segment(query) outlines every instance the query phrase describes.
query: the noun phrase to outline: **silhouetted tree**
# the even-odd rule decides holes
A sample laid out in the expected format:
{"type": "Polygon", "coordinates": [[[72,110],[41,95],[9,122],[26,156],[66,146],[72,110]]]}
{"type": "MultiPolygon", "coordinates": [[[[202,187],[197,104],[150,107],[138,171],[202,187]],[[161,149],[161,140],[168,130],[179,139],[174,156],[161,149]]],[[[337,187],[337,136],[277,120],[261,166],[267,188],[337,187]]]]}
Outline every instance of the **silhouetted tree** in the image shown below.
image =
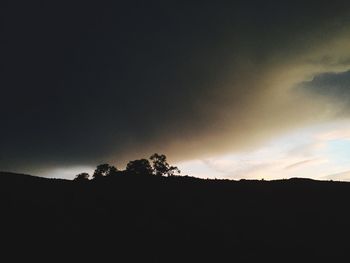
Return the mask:
{"type": "Polygon", "coordinates": [[[107,164],[101,164],[97,166],[94,172],[93,177],[94,179],[104,177],[102,176],[107,176],[115,174],[118,171],[117,168],[106,163],[107,164]]]}
{"type": "Polygon", "coordinates": [[[115,175],[118,171],[118,169],[114,166],[110,166],[109,169],[108,175],[115,175]]]}
{"type": "Polygon", "coordinates": [[[76,181],[81,181],[88,180],[89,178],[89,174],[84,172],[85,173],[81,173],[77,175],[76,176],[74,179],[76,181]]]}
{"type": "Polygon", "coordinates": [[[153,171],[155,175],[159,175],[160,176],[164,175],[171,176],[175,174],[176,173],[180,173],[181,171],[175,166],[171,166],[167,163],[166,158],[167,157],[163,154],[159,154],[155,153],[149,158],[152,160],[153,166],[153,171]]]}
{"type": "Polygon", "coordinates": [[[147,159],[142,159],[138,160],[131,161],[127,164],[126,171],[128,173],[138,175],[150,175],[154,172],[150,163],[147,159]]]}

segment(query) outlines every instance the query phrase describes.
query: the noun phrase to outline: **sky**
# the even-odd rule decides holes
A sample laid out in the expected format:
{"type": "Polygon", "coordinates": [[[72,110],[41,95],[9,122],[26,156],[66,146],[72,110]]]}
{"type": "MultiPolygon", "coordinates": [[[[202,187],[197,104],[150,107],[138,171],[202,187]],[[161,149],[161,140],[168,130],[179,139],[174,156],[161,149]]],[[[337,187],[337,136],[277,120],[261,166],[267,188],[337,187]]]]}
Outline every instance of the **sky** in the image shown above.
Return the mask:
{"type": "Polygon", "coordinates": [[[185,171],[194,176],[202,178],[219,179],[256,179],[263,180],[286,179],[296,177],[301,177],[319,180],[350,181],[350,165],[349,161],[350,147],[350,122],[343,120],[300,129],[281,136],[260,146],[253,150],[215,156],[210,158],[191,160],[179,163],[179,166],[185,171]]]}
{"type": "Polygon", "coordinates": [[[184,174],[206,178],[253,179],[269,179],[299,177],[332,180],[350,180],[350,167],[347,163],[350,128],[349,124],[350,112],[350,4],[346,1],[220,1],[162,1],[3,1],[0,11],[4,21],[1,40],[0,170],[28,173],[49,177],[71,178],[80,171],[92,171],[97,164],[108,162],[122,169],[129,160],[147,157],[156,152],[166,154],[170,162],[178,165],[184,174]]]}

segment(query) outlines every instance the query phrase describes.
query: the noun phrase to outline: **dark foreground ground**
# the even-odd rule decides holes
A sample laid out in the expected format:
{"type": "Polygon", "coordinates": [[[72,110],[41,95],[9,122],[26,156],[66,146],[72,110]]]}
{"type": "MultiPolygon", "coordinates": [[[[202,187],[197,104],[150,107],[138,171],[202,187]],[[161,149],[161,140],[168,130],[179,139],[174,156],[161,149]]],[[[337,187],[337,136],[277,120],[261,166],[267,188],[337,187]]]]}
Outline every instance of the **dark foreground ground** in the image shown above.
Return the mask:
{"type": "Polygon", "coordinates": [[[99,180],[80,182],[39,178],[23,175],[0,173],[1,240],[5,244],[0,247],[2,254],[7,253],[14,259],[23,256],[28,259],[43,259],[49,262],[55,259],[81,262],[87,259],[93,259],[97,262],[263,262],[341,262],[349,262],[350,246],[350,183],[312,181],[304,179],[296,179],[277,181],[235,181],[203,180],[186,177],[139,177],[123,175],[103,178],[99,180]]]}

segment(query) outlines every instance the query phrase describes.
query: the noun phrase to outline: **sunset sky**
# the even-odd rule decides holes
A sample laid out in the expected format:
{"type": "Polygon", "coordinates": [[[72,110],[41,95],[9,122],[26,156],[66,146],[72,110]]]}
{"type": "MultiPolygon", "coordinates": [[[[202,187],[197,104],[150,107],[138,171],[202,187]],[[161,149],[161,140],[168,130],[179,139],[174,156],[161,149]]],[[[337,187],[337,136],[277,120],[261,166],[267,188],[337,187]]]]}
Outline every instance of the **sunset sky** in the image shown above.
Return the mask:
{"type": "Polygon", "coordinates": [[[350,180],[350,3],[346,1],[183,1],[164,1],[66,1],[15,1],[6,2],[1,10],[4,20],[1,48],[2,66],[0,116],[0,170],[35,174],[41,176],[70,178],[82,171],[91,172],[97,164],[108,162],[123,170],[127,161],[150,156],[154,152],[166,154],[170,162],[178,165],[184,174],[205,178],[252,179],[268,179],[304,177],[326,180],[350,180]]]}

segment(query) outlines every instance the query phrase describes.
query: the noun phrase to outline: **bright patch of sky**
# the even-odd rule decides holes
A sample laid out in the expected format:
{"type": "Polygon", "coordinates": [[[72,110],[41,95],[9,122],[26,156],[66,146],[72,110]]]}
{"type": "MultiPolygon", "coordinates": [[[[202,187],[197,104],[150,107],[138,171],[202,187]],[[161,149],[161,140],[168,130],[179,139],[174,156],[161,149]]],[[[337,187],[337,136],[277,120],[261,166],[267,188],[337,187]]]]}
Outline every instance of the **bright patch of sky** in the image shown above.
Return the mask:
{"type": "Polygon", "coordinates": [[[57,178],[70,179],[74,179],[76,175],[82,173],[82,172],[86,172],[90,174],[91,175],[93,174],[94,168],[93,167],[85,166],[77,166],[75,167],[62,167],[43,172],[44,173],[38,173],[38,176],[40,176],[48,178],[57,178]]]}
{"type": "Polygon", "coordinates": [[[323,180],[339,180],[350,181],[350,120],[343,120],[325,124],[313,126],[301,129],[280,137],[252,151],[242,152],[222,155],[204,159],[191,160],[177,164],[184,174],[204,178],[250,179],[279,179],[297,177],[302,177],[323,180]]]}

